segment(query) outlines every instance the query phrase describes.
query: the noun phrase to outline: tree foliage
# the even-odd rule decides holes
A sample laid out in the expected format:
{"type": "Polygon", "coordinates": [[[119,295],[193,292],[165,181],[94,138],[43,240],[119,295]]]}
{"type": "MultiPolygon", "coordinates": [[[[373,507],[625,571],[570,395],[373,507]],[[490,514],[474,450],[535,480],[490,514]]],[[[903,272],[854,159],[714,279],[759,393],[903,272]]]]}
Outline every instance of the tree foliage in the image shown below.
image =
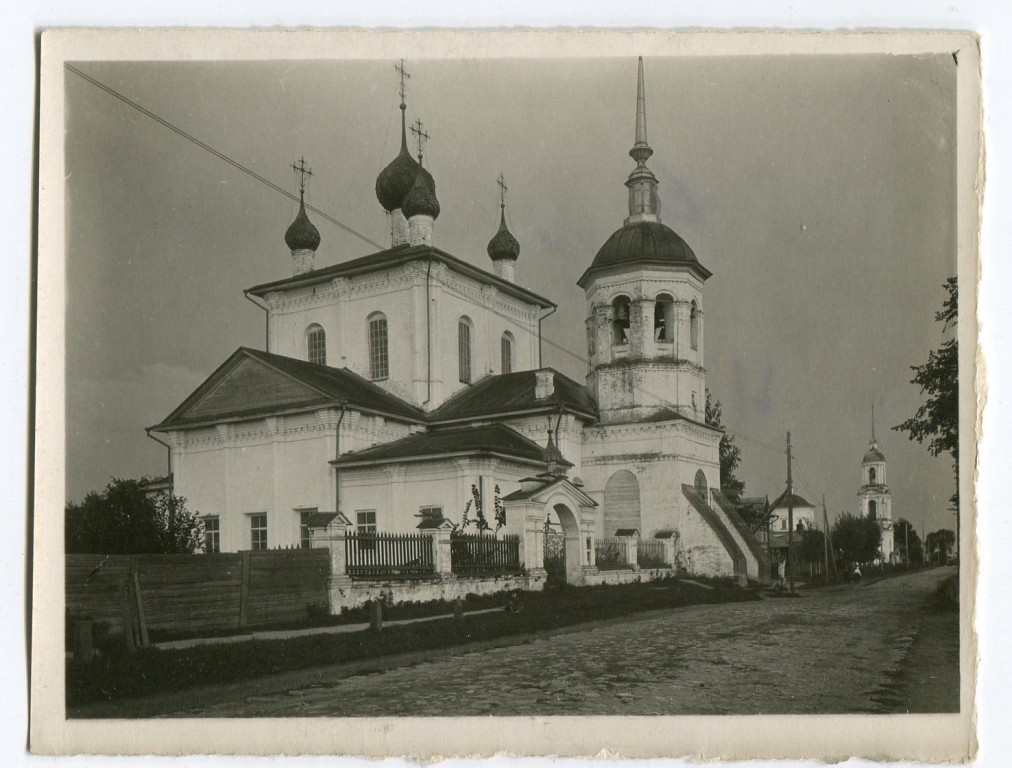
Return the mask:
{"type": "Polygon", "coordinates": [[[926,399],[913,418],[908,419],[892,429],[908,433],[909,439],[927,444],[928,450],[934,457],[946,452],[952,457],[957,481],[957,489],[951,500],[954,507],[958,509],[958,403],[959,399],[958,378],[958,344],[955,332],[958,319],[958,293],[957,278],[951,277],[943,284],[949,294],[941,310],[935,313],[936,321],[943,323],[943,335],[951,329],[952,334],[938,349],[930,352],[927,362],[919,366],[912,366],[915,375],[911,382],[918,385],[926,399]]]}
{"type": "Polygon", "coordinates": [[[760,499],[751,499],[743,500],[735,507],[738,513],[753,535],[767,531],[774,511],[770,507],[768,497],[760,499]]]}
{"type": "Polygon", "coordinates": [[[910,550],[907,554],[907,562],[911,564],[918,564],[923,562],[924,558],[923,546],[919,535],[908,520],[902,518],[894,525],[892,533],[894,544],[894,551],[904,551],[908,545],[910,550]]]}
{"type": "Polygon", "coordinates": [[[881,529],[876,521],[871,518],[844,513],[837,520],[832,527],[831,536],[835,553],[846,561],[856,563],[864,563],[873,561],[878,557],[881,544],[881,529]]]}
{"type": "Polygon", "coordinates": [[[149,496],[145,489],[146,479],[136,480],[113,479],[101,493],[89,492],[81,503],[69,502],[65,508],[65,549],[68,554],[184,554],[203,549],[203,524],[198,515],[187,510],[184,498],[165,493],[149,496]]]}
{"type": "MultiPolygon", "coordinates": [[[[741,463],[741,452],[739,447],[734,444],[733,438],[724,431],[719,444],[720,478],[721,492],[736,504],[743,494],[745,486],[744,482],[736,477],[735,472],[741,463]]],[[[705,421],[707,425],[724,430],[721,422],[722,414],[722,406],[719,400],[713,400],[708,388],[705,394],[705,421]]]]}
{"type": "Polygon", "coordinates": [[[947,561],[948,557],[952,552],[955,541],[955,535],[953,531],[949,529],[939,529],[927,534],[925,538],[925,545],[929,561],[943,563],[947,561]]]}
{"type": "Polygon", "coordinates": [[[804,527],[798,532],[800,541],[796,551],[801,561],[811,563],[820,562],[825,559],[825,550],[824,535],[823,531],[813,527],[804,527]]]}

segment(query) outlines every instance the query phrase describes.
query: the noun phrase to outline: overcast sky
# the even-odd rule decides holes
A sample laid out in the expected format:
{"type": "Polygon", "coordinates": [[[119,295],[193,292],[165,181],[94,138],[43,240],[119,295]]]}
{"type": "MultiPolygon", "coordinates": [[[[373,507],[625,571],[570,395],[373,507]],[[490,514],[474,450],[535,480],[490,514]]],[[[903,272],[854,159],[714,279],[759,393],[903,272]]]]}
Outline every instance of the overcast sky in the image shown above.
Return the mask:
{"type": "MultiPolygon", "coordinates": [[[[816,503],[824,493],[831,514],[857,510],[860,464],[870,436],[872,402],[893,493],[893,514],[930,529],[954,524],[945,506],[953,488],[950,465],[888,428],[913,415],[922,399],[910,373],[942,339],[933,317],[945,296],[941,284],[955,272],[955,64],[950,56],[648,58],[645,63],[651,167],[661,182],[662,220],[684,238],[713,275],[704,288],[707,381],[742,452],[746,494],[775,496],[783,489],[787,465],[780,446],[792,430],[799,491],[816,503]]],[[[69,72],[67,83],[67,362],[68,498],[77,499],[115,478],[165,473],[165,450],[143,432],[170,412],[239,345],[263,348],[263,314],[242,296],[242,289],[292,273],[283,236],[297,205],[69,72]]],[[[574,283],[624,217],[634,121],[636,60],[457,61],[409,60],[408,118],[421,117],[432,137],[425,152],[443,210],[433,232],[436,246],[486,269],[485,245],[498,224],[496,175],[503,171],[510,188],[508,219],[522,246],[516,279],[561,305],[543,327],[547,338],[585,357],[585,297],[574,283]]],[[[376,175],[398,150],[397,83],[392,61],[245,63],[78,63],[80,69],[285,188],[297,190],[290,163],[303,154],[313,169],[308,201],[377,242],[389,242],[387,219],[373,192],[376,175]]],[[[369,244],[310,214],[322,234],[317,267],[372,253],[369,244]]],[[[544,361],[582,382],[585,366],[546,344],[544,361]]]]}

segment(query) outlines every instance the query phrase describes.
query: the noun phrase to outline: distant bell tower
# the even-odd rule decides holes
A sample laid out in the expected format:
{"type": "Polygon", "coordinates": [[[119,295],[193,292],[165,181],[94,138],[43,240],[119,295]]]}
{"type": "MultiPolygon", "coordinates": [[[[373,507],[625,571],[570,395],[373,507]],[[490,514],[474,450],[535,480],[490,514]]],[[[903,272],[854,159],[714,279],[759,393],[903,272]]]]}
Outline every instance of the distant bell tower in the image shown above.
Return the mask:
{"type": "Polygon", "coordinates": [[[587,333],[589,362],[588,385],[597,402],[603,423],[633,422],[670,413],[703,422],[705,406],[705,379],[703,329],[703,283],[711,276],[682,238],[661,222],[657,179],[646,164],[654,150],[648,145],[643,60],[639,58],[634,144],[629,154],[637,164],[627,179],[629,214],[623,226],[609,237],[577,284],[584,289],[588,303],[587,333]]]}
{"type": "Polygon", "coordinates": [[[862,484],[858,494],[861,506],[861,516],[876,520],[882,530],[881,550],[884,560],[889,561],[894,551],[892,527],[891,492],[887,484],[886,460],[879,448],[875,434],[874,408],[872,408],[872,435],[868,450],[862,461],[862,484]]]}

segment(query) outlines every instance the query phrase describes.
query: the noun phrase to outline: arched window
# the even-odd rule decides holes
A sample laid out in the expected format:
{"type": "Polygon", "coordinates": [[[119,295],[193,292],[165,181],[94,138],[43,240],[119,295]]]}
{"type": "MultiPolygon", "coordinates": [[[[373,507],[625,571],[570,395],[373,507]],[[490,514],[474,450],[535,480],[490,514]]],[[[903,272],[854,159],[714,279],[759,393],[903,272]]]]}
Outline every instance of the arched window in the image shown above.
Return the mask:
{"type": "Polygon", "coordinates": [[[472,325],[470,320],[462,316],[458,322],[458,361],[459,381],[465,383],[470,383],[472,375],[472,352],[471,337],[472,325]]]}
{"type": "Polygon", "coordinates": [[[869,469],[869,484],[875,484],[877,479],[877,474],[876,469],[873,467],[869,469]]]}
{"type": "Polygon", "coordinates": [[[374,313],[368,317],[369,365],[370,378],[374,381],[389,378],[388,330],[386,317],[381,313],[374,313]]]}
{"type": "Polygon", "coordinates": [[[620,296],[613,301],[612,307],[613,311],[612,327],[613,345],[627,345],[629,341],[630,315],[630,301],[628,297],[620,296]]]}
{"type": "Polygon", "coordinates": [[[695,300],[693,300],[690,309],[690,342],[692,349],[698,349],[699,335],[699,325],[698,308],[695,300]]]}
{"type": "Polygon", "coordinates": [[[608,537],[614,536],[619,529],[642,529],[639,483],[635,475],[627,470],[618,470],[607,480],[604,493],[604,534],[608,537]]]}
{"type": "Polygon", "coordinates": [[[312,324],[307,330],[307,358],[310,363],[326,364],[326,337],[324,329],[319,324],[312,324]]]}
{"type": "Polygon", "coordinates": [[[869,500],[868,507],[869,517],[872,521],[877,519],[877,502],[874,500],[869,500]]]}
{"type": "Polygon", "coordinates": [[[508,332],[504,332],[501,338],[501,374],[508,374],[512,372],[513,368],[513,336],[508,332]]]}
{"type": "Polygon", "coordinates": [[[674,300],[669,294],[661,294],[656,298],[654,316],[654,340],[658,342],[672,342],[674,338],[674,300]]]}
{"type": "Polygon", "coordinates": [[[707,492],[708,488],[705,474],[701,469],[696,472],[694,479],[694,488],[705,500],[707,497],[707,492]]]}

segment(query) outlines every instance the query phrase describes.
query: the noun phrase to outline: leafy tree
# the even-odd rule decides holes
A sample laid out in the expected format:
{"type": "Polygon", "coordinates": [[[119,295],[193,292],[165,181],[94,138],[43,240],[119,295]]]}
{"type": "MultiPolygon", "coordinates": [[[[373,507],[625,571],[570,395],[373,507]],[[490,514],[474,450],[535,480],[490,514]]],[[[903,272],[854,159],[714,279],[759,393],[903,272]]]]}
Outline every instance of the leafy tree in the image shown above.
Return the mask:
{"type": "Polygon", "coordinates": [[[875,560],[879,554],[881,542],[881,530],[877,522],[868,517],[856,516],[849,513],[843,513],[832,526],[831,536],[836,554],[841,555],[846,562],[864,563],[875,560]]]}
{"type": "Polygon", "coordinates": [[[736,507],[739,514],[753,535],[767,531],[773,514],[768,498],[742,500],[736,507]]]}
{"type": "Polygon", "coordinates": [[[824,534],[821,530],[811,527],[803,527],[800,531],[800,541],[797,547],[797,554],[801,561],[810,563],[821,562],[825,559],[825,551],[824,534]]]}
{"type": "Polygon", "coordinates": [[[906,555],[908,564],[924,562],[924,554],[921,540],[916,531],[908,520],[902,518],[893,526],[894,551],[902,551],[909,545],[909,551],[906,555]]]}
{"type": "Polygon", "coordinates": [[[198,515],[187,510],[184,498],[164,493],[151,496],[146,492],[145,480],[131,480],[113,479],[102,493],[90,492],[81,503],[69,502],[65,508],[65,548],[67,553],[78,554],[174,554],[191,553],[203,548],[203,524],[198,515]]]}
{"type": "Polygon", "coordinates": [[[910,367],[916,373],[911,383],[918,385],[927,399],[918,409],[915,416],[894,427],[894,430],[907,432],[909,439],[922,443],[927,442],[929,452],[935,457],[946,452],[952,457],[957,490],[950,499],[951,506],[958,512],[959,493],[958,488],[958,403],[959,399],[958,378],[958,344],[955,332],[958,319],[958,292],[957,279],[953,277],[947,280],[944,286],[948,293],[942,309],[934,314],[936,321],[943,323],[943,335],[952,329],[952,334],[938,349],[930,352],[927,362],[922,365],[910,367]]]}
{"type": "MultiPolygon", "coordinates": [[[[721,492],[736,504],[744,492],[745,484],[734,475],[741,462],[741,452],[739,447],[734,444],[733,438],[724,431],[719,444],[720,478],[721,492]]],[[[710,391],[706,388],[705,401],[705,421],[707,425],[724,430],[721,420],[722,416],[722,406],[719,400],[713,400],[710,391]]]]}
{"type": "Polygon", "coordinates": [[[955,542],[955,535],[953,531],[949,529],[939,529],[928,534],[925,538],[925,545],[929,562],[945,563],[952,551],[953,546],[955,542]]]}

